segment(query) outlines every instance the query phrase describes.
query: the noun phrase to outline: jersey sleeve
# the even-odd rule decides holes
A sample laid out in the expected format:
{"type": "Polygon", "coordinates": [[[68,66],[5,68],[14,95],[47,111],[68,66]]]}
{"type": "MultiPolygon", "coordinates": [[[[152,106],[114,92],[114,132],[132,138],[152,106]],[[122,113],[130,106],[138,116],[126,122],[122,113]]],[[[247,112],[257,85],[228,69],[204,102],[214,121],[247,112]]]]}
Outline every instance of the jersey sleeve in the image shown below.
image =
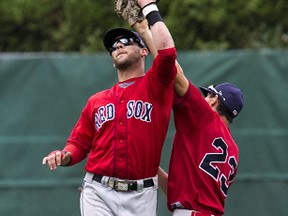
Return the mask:
{"type": "Polygon", "coordinates": [[[153,63],[153,69],[154,67],[157,72],[157,75],[160,81],[165,83],[169,83],[169,84],[173,82],[175,78],[177,72],[175,64],[177,54],[175,48],[168,48],[170,49],[160,50],[159,49],[158,54],[153,63]]]}
{"type": "Polygon", "coordinates": [[[175,119],[175,127],[180,129],[187,132],[193,129],[197,129],[201,128],[205,124],[213,119],[214,112],[204,98],[198,89],[190,82],[187,92],[181,97],[178,97],[175,93],[174,97],[173,106],[174,116],[178,116],[175,119]],[[182,124],[187,122],[187,125],[182,124]]]}
{"type": "Polygon", "coordinates": [[[70,136],[68,137],[66,145],[63,150],[68,151],[72,153],[72,158],[70,163],[68,164],[71,165],[76,164],[84,159],[90,151],[94,132],[95,132],[95,129],[92,123],[93,121],[91,115],[92,117],[91,103],[92,103],[90,98],[85,106],[82,111],[80,117],[71,132],[70,136]]]}
{"type": "Polygon", "coordinates": [[[148,90],[155,101],[162,105],[171,104],[168,106],[171,106],[173,94],[174,82],[176,74],[177,73],[175,64],[176,58],[176,48],[168,48],[170,49],[159,50],[157,56],[154,60],[152,65],[146,73],[145,78],[146,79],[145,88],[148,88],[148,90]]]}

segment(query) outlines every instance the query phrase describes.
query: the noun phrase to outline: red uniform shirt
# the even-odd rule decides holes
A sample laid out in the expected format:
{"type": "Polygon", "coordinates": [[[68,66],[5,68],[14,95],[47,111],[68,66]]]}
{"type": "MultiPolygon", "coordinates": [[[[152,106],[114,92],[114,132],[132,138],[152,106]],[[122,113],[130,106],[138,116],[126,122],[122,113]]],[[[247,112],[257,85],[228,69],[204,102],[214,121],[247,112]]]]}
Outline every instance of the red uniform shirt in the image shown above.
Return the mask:
{"type": "Polygon", "coordinates": [[[85,167],[86,171],[97,174],[126,179],[141,179],[154,176],[157,174],[162,148],[168,128],[170,115],[172,108],[174,79],[176,74],[175,62],[176,56],[176,48],[169,48],[171,49],[161,50],[155,59],[152,66],[143,77],[134,78],[124,82],[115,84],[111,89],[100,92],[90,97],[86,105],[82,111],[80,118],[72,131],[64,150],[72,152],[72,160],[70,164],[72,165],[81,161],[89,154],[85,167]]]}
{"type": "Polygon", "coordinates": [[[168,207],[171,211],[174,208],[184,208],[217,215],[222,215],[224,212],[224,202],[227,195],[228,188],[235,179],[238,163],[238,148],[232,137],[228,128],[222,120],[218,113],[214,112],[196,87],[191,84],[188,90],[184,96],[175,100],[173,107],[176,131],[174,139],[172,153],[170,162],[168,184],[168,207]]]}

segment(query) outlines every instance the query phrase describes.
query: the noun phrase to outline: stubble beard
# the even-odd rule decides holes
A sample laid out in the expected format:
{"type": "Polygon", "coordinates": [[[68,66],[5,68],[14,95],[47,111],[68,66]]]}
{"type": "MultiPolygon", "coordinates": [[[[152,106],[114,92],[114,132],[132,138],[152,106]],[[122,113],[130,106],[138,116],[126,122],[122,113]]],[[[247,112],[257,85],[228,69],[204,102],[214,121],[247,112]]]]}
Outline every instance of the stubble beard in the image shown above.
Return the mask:
{"type": "Polygon", "coordinates": [[[126,69],[135,63],[139,61],[140,61],[141,56],[137,55],[135,53],[132,55],[127,56],[124,60],[119,61],[115,60],[113,62],[115,66],[118,70],[124,70],[126,69]]]}

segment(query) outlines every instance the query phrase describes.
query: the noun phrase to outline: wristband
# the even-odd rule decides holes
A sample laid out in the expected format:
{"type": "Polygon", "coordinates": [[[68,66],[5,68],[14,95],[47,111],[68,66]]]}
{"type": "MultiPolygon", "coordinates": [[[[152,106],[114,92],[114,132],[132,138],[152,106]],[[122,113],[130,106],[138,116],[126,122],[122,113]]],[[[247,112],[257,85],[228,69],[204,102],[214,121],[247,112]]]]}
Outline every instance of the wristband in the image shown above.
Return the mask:
{"type": "Polygon", "coordinates": [[[145,17],[150,13],[154,11],[159,11],[159,10],[155,2],[151,2],[153,3],[150,3],[146,5],[142,8],[142,12],[144,16],[145,17]]]}
{"type": "Polygon", "coordinates": [[[149,13],[146,17],[147,21],[149,25],[149,26],[153,26],[156,22],[163,22],[163,20],[159,12],[160,11],[153,11],[149,13]]]}

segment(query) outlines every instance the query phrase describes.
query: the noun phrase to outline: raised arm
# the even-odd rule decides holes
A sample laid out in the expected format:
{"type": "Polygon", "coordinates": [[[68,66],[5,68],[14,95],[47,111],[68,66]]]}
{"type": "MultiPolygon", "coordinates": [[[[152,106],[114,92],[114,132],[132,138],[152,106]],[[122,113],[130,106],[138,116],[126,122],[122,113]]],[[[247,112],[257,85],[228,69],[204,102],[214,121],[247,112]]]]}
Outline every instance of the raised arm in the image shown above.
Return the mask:
{"type": "MultiPolygon", "coordinates": [[[[157,18],[152,18],[152,22],[155,22],[155,19],[161,20],[161,16],[159,14],[157,15],[157,7],[155,1],[147,0],[138,0],[138,4],[146,14],[150,6],[152,11],[150,15],[146,15],[146,20],[139,22],[134,22],[132,26],[141,36],[145,42],[154,58],[157,56],[157,50],[166,49],[164,48],[174,47],[174,42],[170,33],[166,26],[162,21],[158,21],[149,28],[147,20],[147,16],[153,16],[157,18]],[[144,6],[148,4],[148,6],[144,6]],[[154,11],[152,10],[156,10],[156,12],[154,11]],[[165,37],[162,35],[166,35],[165,37]]],[[[187,90],[189,85],[189,81],[185,76],[183,70],[177,60],[176,62],[177,74],[176,76],[174,88],[177,95],[179,96],[183,96],[187,90]]]]}
{"type": "Polygon", "coordinates": [[[156,4],[156,0],[138,0],[138,4],[142,10],[144,16],[147,20],[150,27],[151,33],[153,38],[154,44],[157,50],[161,50],[174,47],[174,42],[172,37],[167,27],[163,21],[159,12],[158,8],[156,4]]]}
{"type": "Polygon", "coordinates": [[[174,89],[177,95],[181,97],[182,96],[185,94],[188,89],[189,85],[189,81],[188,80],[184,74],[183,70],[177,60],[176,62],[177,74],[176,76],[174,85],[174,89]]]}

